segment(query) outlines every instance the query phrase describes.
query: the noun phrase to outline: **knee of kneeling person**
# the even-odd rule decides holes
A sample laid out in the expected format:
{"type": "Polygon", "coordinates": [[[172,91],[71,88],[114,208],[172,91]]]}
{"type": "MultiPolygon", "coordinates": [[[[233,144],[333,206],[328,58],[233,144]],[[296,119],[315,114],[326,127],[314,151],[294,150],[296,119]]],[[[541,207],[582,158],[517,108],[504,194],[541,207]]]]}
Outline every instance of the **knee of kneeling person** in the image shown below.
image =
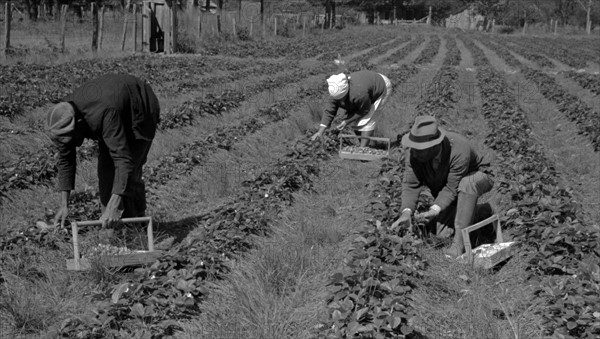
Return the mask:
{"type": "Polygon", "coordinates": [[[459,183],[458,192],[461,193],[473,195],[477,195],[478,196],[482,194],[479,190],[478,187],[477,182],[468,178],[463,178],[459,183]]]}

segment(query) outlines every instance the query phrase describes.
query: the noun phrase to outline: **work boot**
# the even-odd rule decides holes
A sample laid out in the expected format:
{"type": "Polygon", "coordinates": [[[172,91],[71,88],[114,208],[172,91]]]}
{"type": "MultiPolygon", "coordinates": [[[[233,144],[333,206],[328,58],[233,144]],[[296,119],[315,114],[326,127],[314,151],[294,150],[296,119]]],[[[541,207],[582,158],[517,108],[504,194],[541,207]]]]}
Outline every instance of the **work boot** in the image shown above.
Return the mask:
{"type": "Polygon", "coordinates": [[[456,215],[454,223],[455,232],[454,235],[453,244],[446,250],[445,254],[453,259],[454,259],[463,254],[465,251],[462,232],[463,229],[471,225],[478,197],[477,195],[467,194],[459,191],[456,211],[456,215]]]}

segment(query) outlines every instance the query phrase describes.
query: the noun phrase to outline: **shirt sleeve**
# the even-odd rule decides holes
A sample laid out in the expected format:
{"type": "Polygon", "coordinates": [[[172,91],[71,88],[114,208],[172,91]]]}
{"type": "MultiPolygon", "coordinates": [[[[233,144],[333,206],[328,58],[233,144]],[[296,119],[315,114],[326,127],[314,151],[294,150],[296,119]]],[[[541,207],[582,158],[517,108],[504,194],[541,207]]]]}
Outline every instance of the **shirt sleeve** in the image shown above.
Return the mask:
{"type": "Polygon", "coordinates": [[[468,174],[470,159],[470,152],[459,152],[461,153],[454,154],[450,160],[450,167],[446,184],[440,192],[435,200],[434,204],[438,205],[443,210],[452,204],[457,197],[459,182],[468,174]]]}
{"type": "Polygon", "coordinates": [[[402,191],[401,198],[402,202],[400,210],[408,208],[415,212],[419,195],[422,189],[422,184],[415,174],[413,169],[410,163],[409,150],[406,151],[405,169],[403,181],[402,186],[402,191]]]}
{"type": "Polygon", "coordinates": [[[126,190],[128,180],[133,172],[134,168],[133,158],[130,150],[125,131],[118,112],[113,109],[105,110],[102,123],[102,137],[112,159],[115,167],[114,182],[113,180],[112,194],[123,195],[126,190]]]}
{"type": "Polygon", "coordinates": [[[58,187],[57,187],[59,191],[68,191],[73,190],[75,185],[76,167],[76,146],[59,146],[57,167],[58,173],[58,187]]]}
{"type": "Polygon", "coordinates": [[[324,106],[322,119],[321,120],[321,125],[325,127],[330,127],[330,125],[337,113],[338,109],[338,105],[335,99],[329,98],[331,99],[328,99],[324,106]]]}

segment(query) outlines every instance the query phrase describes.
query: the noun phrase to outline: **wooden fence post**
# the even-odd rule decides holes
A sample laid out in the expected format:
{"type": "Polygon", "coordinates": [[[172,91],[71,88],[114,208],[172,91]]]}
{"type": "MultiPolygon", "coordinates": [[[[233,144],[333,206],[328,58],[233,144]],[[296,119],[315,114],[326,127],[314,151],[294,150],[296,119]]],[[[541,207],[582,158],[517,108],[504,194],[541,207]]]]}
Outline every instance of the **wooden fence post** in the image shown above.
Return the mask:
{"type": "Polygon", "coordinates": [[[306,17],[303,17],[303,37],[305,36],[306,32],[306,17]]]}
{"type": "Polygon", "coordinates": [[[133,6],[133,51],[136,52],[137,50],[137,4],[134,3],[133,6]]]}
{"type": "Polygon", "coordinates": [[[102,49],[103,34],[104,22],[105,6],[103,5],[100,10],[98,16],[98,49],[102,49]]]}
{"type": "Polygon", "coordinates": [[[98,48],[99,28],[97,4],[93,2],[89,5],[91,5],[91,14],[93,30],[92,37],[92,44],[91,48],[93,52],[97,52],[98,48]]]}
{"type": "Polygon", "coordinates": [[[427,20],[427,24],[430,25],[431,25],[432,11],[432,6],[429,6],[429,11],[427,20]]]}
{"type": "Polygon", "coordinates": [[[144,0],[142,10],[142,52],[150,52],[150,40],[151,20],[150,16],[151,12],[151,3],[144,0]]]}
{"type": "Polygon", "coordinates": [[[64,53],[65,49],[65,36],[67,17],[67,13],[68,5],[62,5],[61,10],[61,40],[60,38],[61,44],[60,42],[61,48],[61,53],[64,53]]]}
{"type": "Polygon", "coordinates": [[[127,32],[128,24],[128,13],[129,5],[128,3],[125,7],[124,12],[124,20],[122,37],[121,44],[121,50],[122,52],[125,48],[125,44],[127,32]]]}
{"type": "Polygon", "coordinates": [[[199,39],[202,39],[202,21],[203,17],[202,12],[199,8],[198,15],[198,35],[199,39]]]}
{"type": "Polygon", "coordinates": [[[235,39],[237,37],[236,26],[236,22],[235,18],[232,18],[232,24],[233,38],[235,39]]]}
{"type": "Polygon", "coordinates": [[[3,52],[2,55],[4,59],[6,59],[9,52],[10,46],[10,29],[12,9],[12,5],[11,1],[7,1],[5,4],[4,23],[4,29],[3,44],[2,48],[3,52]]]}
{"type": "Polygon", "coordinates": [[[178,38],[178,32],[177,9],[177,2],[172,0],[171,4],[172,4],[170,13],[171,13],[170,17],[170,21],[171,37],[170,42],[171,44],[169,53],[175,53],[177,52],[178,38]]]}

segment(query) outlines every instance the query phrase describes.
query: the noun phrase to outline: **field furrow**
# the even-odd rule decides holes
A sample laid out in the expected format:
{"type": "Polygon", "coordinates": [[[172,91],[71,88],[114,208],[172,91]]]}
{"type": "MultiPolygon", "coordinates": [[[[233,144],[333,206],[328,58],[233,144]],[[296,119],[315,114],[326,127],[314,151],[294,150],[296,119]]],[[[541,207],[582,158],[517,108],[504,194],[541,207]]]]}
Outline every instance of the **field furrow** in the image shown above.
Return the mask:
{"type": "MultiPolygon", "coordinates": [[[[585,273],[598,255],[598,229],[592,225],[583,223],[579,216],[579,206],[574,200],[569,188],[561,185],[558,173],[540,145],[530,138],[531,126],[502,75],[487,66],[477,72],[482,94],[487,98],[482,111],[491,129],[487,145],[498,153],[502,160],[497,178],[504,194],[512,198],[512,209],[507,212],[505,226],[513,232],[515,239],[524,243],[520,256],[527,264],[532,278],[540,279],[536,294],[540,297],[551,312],[543,314],[545,330],[549,333],[560,333],[578,336],[599,333],[592,321],[583,321],[573,324],[566,320],[574,316],[578,319],[590,319],[590,313],[599,306],[588,303],[600,300],[600,293],[592,288],[593,278],[585,273]],[[589,299],[572,300],[558,308],[555,301],[574,290],[579,290],[587,295],[589,299]]],[[[478,48],[474,43],[468,43],[472,51],[478,48]]],[[[489,65],[488,59],[482,59],[480,63],[489,65]]],[[[484,55],[481,50],[475,55],[484,55]]]]}
{"type": "MultiPolygon", "coordinates": [[[[597,189],[600,184],[600,124],[597,37],[545,34],[500,34],[435,27],[423,23],[388,25],[355,25],[354,13],[346,12],[354,3],[335,4],[337,30],[314,25],[298,32],[304,14],[283,19],[276,35],[271,16],[289,16],[291,7],[275,15],[284,2],[269,2],[263,36],[248,37],[243,21],[234,26],[225,1],[220,36],[211,38],[205,20],[191,31],[180,31],[186,45],[202,32],[195,55],[114,54],[87,58],[72,50],[46,65],[16,62],[17,55],[11,53],[9,65],[0,65],[0,338],[212,338],[355,338],[595,338],[600,336],[600,208],[597,189]],[[62,199],[50,185],[57,177],[56,150],[43,130],[44,109],[90,78],[113,72],[129,73],[149,81],[161,104],[161,120],[143,171],[147,202],[146,214],[152,216],[154,249],[162,252],[148,265],[109,267],[96,256],[104,250],[132,251],[149,248],[145,229],[124,223],[113,229],[80,228],[78,244],[83,258],[93,261],[90,270],[79,272],[67,271],[65,261],[74,255],[71,229],[51,224],[62,199]],[[477,199],[500,217],[504,241],[518,241],[518,253],[488,271],[443,256],[452,237],[424,235],[415,219],[416,233],[388,228],[399,218],[406,151],[399,142],[410,129],[417,115],[434,115],[445,130],[463,134],[489,162],[494,188],[477,199]],[[328,95],[325,79],[333,73],[371,70],[387,75],[394,91],[377,115],[374,136],[390,139],[389,158],[377,161],[352,161],[337,156],[340,148],[357,144],[332,127],[319,140],[311,141],[328,95]],[[233,40],[226,30],[233,27],[239,30],[233,40]]],[[[70,195],[68,222],[97,219],[101,216],[97,172],[98,144],[88,139],[78,148],[76,188],[70,195]]],[[[431,191],[423,190],[415,209],[426,211],[432,202],[431,191]]],[[[419,6],[407,3],[396,6],[404,17],[419,6]]],[[[184,18],[182,25],[212,15],[200,13],[184,18]]],[[[473,241],[474,246],[493,241],[487,234],[473,241]]],[[[370,144],[379,153],[388,144],[380,141],[370,144]]],[[[28,26],[52,25],[44,17],[28,26]]],[[[340,110],[331,126],[336,126],[346,112],[340,110]]],[[[442,13],[441,5],[432,5],[435,17],[442,13]]]]}

